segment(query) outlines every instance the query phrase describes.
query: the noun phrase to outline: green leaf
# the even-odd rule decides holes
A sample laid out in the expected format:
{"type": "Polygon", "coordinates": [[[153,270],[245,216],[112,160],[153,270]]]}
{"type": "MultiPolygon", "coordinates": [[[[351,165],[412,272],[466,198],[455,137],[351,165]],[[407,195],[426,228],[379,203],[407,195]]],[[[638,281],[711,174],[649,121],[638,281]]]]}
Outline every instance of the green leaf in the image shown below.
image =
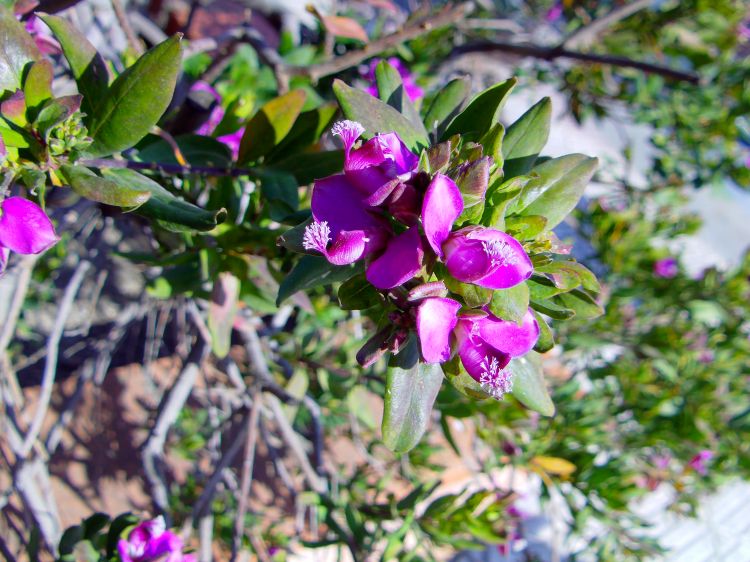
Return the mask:
{"type": "Polygon", "coordinates": [[[0,135],[2,138],[3,144],[7,147],[28,148],[33,140],[26,131],[21,129],[15,130],[4,126],[0,126],[0,135]]]}
{"type": "Polygon", "coordinates": [[[238,163],[242,165],[254,161],[267,154],[289,134],[303,107],[306,99],[306,93],[302,90],[293,90],[283,95],[275,98],[264,104],[245,126],[239,149],[238,163]]]}
{"type": "Polygon", "coordinates": [[[418,152],[419,148],[429,146],[429,141],[426,135],[412,124],[409,120],[393,108],[361,90],[352,88],[340,80],[336,79],[333,84],[334,92],[345,116],[349,119],[359,122],[365,129],[364,137],[369,138],[378,133],[396,132],[407,146],[413,151],[418,152]]]}
{"type": "Polygon", "coordinates": [[[572,309],[560,305],[550,300],[536,300],[532,297],[530,301],[530,306],[535,310],[557,320],[566,320],[576,316],[576,311],[572,309]]]}
{"type": "Polygon", "coordinates": [[[338,110],[338,106],[334,101],[322,105],[312,110],[301,113],[289,132],[280,144],[275,147],[265,160],[271,163],[275,160],[282,159],[301,152],[317,142],[321,136],[329,127],[338,110]]]}
{"type": "Polygon", "coordinates": [[[597,293],[601,291],[600,285],[594,274],[588,269],[578,262],[565,260],[558,260],[542,265],[535,267],[536,272],[548,274],[556,286],[560,287],[565,286],[576,287],[580,284],[585,289],[597,293]],[[577,281],[575,285],[570,286],[573,281],[577,281]]]}
{"type": "Polygon", "coordinates": [[[338,298],[341,308],[345,310],[364,310],[382,302],[382,296],[372,284],[366,280],[364,273],[350,278],[342,284],[338,291],[338,298]]]}
{"type": "Polygon", "coordinates": [[[467,307],[474,308],[486,305],[491,301],[492,295],[492,290],[469,283],[463,283],[446,274],[442,280],[450,291],[462,296],[467,307]]]}
{"type": "Polygon", "coordinates": [[[598,304],[594,298],[584,291],[579,289],[574,289],[572,291],[558,295],[553,299],[556,303],[564,307],[571,309],[575,312],[576,317],[583,319],[592,319],[602,315],[605,310],[598,304]]]}
{"type": "Polygon", "coordinates": [[[168,229],[181,232],[187,230],[210,231],[226,219],[226,213],[225,209],[213,210],[206,210],[178,198],[159,184],[134,170],[124,169],[102,169],[102,175],[122,186],[136,186],[140,189],[151,192],[151,198],[138,209],[136,213],[161,221],[162,226],[168,229]]]}
{"type": "Polygon", "coordinates": [[[75,525],[66,529],[61,536],[59,543],[59,551],[61,555],[72,554],[76,544],[84,538],[84,534],[83,527],[79,525],[75,525]]]}
{"type": "Polygon", "coordinates": [[[324,257],[316,256],[303,256],[280,284],[276,302],[277,306],[298,291],[308,290],[317,287],[346,280],[362,271],[363,267],[362,262],[345,266],[338,266],[330,264],[324,257]]]}
{"type": "Polygon", "coordinates": [[[510,234],[515,238],[520,241],[534,240],[538,235],[546,230],[547,221],[546,217],[534,215],[528,216],[515,216],[507,217],[505,221],[505,231],[510,234]]]}
{"type": "Polygon", "coordinates": [[[470,79],[463,77],[450,81],[436,96],[429,108],[425,116],[424,122],[427,129],[431,132],[436,131],[436,138],[444,138],[444,132],[449,123],[461,110],[470,92],[470,79]]]}
{"type": "Polygon", "coordinates": [[[549,98],[545,97],[527,111],[508,128],[503,142],[504,168],[504,174],[506,178],[526,174],[532,167],[537,157],[548,140],[550,128],[551,112],[551,102],[549,98]]]}
{"type": "Polygon", "coordinates": [[[98,176],[86,167],[75,165],[62,165],[59,170],[62,176],[76,193],[91,200],[110,205],[126,208],[133,208],[142,206],[151,196],[150,192],[135,185],[123,184],[98,176]]]}
{"type": "Polygon", "coordinates": [[[21,88],[24,70],[27,63],[40,59],[40,53],[33,39],[26,31],[23,25],[16,18],[12,11],[0,5],[0,95],[5,91],[14,91],[21,88]]]}
{"type": "Polygon", "coordinates": [[[286,172],[267,169],[259,173],[260,184],[264,207],[271,219],[278,222],[282,222],[288,217],[297,211],[299,203],[299,188],[296,180],[292,174],[286,172]]]}
{"type": "MultiPolygon", "coordinates": [[[[443,374],[439,364],[417,363],[408,370],[397,366],[389,368],[386,375],[386,387],[384,401],[384,415],[382,425],[383,441],[388,448],[397,453],[406,453],[418,443],[428,426],[431,412],[443,379],[443,374]]],[[[412,333],[406,346],[397,357],[403,354],[411,355],[418,345],[416,335],[412,333]]]]}
{"type": "Polygon", "coordinates": [[[536,166],[531,171],[539,176],[527,183],[517,201],[516,210],[523,215],[540,215],[547,218],[547,230],[552,229],[556,226],[573,210],[583,193],[598,164],[598,159],[579,154],[572,154],[546,161],[536,166]]]}
{"type": "Polygon", "coordinates": [[[513,373],[513,386],[512,393],[514,397],[526,407],[548,417],[554,416],[555,408],[547,390],[542,371],[540,359],[535,352],[530,352],[524,356],[512,359],[508,367],[513,373]]]}
{"type": "Polygon", "coordinates": [[[499,318],[514,322],[521,325],[523,319],[528,310],[530,294],[528,285],[524,282],[508,289],[495,290],[492,295],[492,299],[489,305],[490,311],[499,318]]]}
{"type": "Polygon", "coordinates": [[[410,123],[426,137],[428,135],[418,111],[407,94],[398,71],[385,60],[382,60],[376,67],[375,74],[379,96],[379,99],[392,107],[408,119],[410,123]]]}
{"type": "Polygon", "coordinates": [[[208,327],[211,337],[212,352],[219,358],[224,358],[229,354],[234,319],[238,309],[238,302],[240,290],[240,281],[229,272],[221,272],[214,282],[208,314],[208,327]]]}
{"type": "MultiPolygon", "coordinates": [[[[214,138],[192,134],[178,135],[174,138],[184,158],[190,165],[231,168],[233,159],[231,151],[228,146],[214,138]]],[[[145,162],[155,162],[161,164],[181,164],[176,158],[174,148],[161,137],[149,136],[143,143],[139,144],[138,159],[145,162]]]]}
{"type": "Polygon", "coordinates": [[[34,126],[39,134],[46,140],[52,129],[57,125],[63,122],[80,109],[82,99],[80,95],[72,95],[48,100],[40,110],[34,124],[34,126]]]}
{"type": "Polygon", "coordinates": [[[487,133],[499,120],[503,106],[518,81],[515,77],[493,86],[476,95],[469,103],[464,110],[452,120],[441,137],[444,140],[457,133],[465,135],[473,132],[473,138],[478,139],[487,133]]]}
{"type": "Polygon", "coordinates": [[[110,520],[108,514],[97,512],[87,518],[83,522],[83,533],[86,539],[93,541],[95,540],[97,534],[109,524],[110,520]]]}
{"type": "Polygon", "coordinates": [[[332,150],[334,151],[312,152],[292,155],[284,159],[273,162],[268,169],[285,171],[293,174],[299,185],[308,185],[317,179],[326,177],[342,170],[344,163],[344,150],[332,150]]]}
{"type": "MultiPolygon", "coordinates": [[[[93,46],[80,31],[64,18],[51,15],[41,15],[42,20],[47,24],[60,44],[64,55],[70,67],[78,88],[79,93],[83,95],[82,110],[87,114],[89,119],[93,118],[99,105],[106,97],[109,80],[109,73],[105,62],[93,46]]],[[[87,118],[86,125],[91,122],[87,118]]]]}
{"type": "Polygon", "coordinates": [[[481,138],[479,142],[484,148],[483,152],[485,156],[490,156],[493,160],[493,171],[497,169],[502,169],[504,164],[503,149],[505,130],[504,126],[499,122],[494,124],[490,130],[481,138]]]}
{"type": "Polygon", "coordinates": [[[52,97],[52,90],[53,70],[52,63],[48,60],[44,59],[33,63],[29,69],[23,87],[27,108],[34,109],[52,97]]]}
{"type": "Polygon", "coordinates": [[[544,353],[552,349],[555,345],[553,333],[545,320],[536,310],[532,311],[540,329],[540,336],[533,350],[539,353],[544,353]]]}
{"type": "Polygon", "coordinates": [[[450,360],[442,364],[443,371],[451,385],[463,395],[474,400],[482,400],[490,398],[490,395],[482,389],[481,384],[468,374],[457,355],[450,360]]]}
{"type": "Polygon", "coordinates": [[[464,205],[464,209],[455,222],[460,225],[467,221],[478,221],[482,216],[484,209],[484,203],[489,181],[490,161],[490,157],[484,157],[477,160],[465,164],[459,168],[458,173],[453,178],[461,193],[464,205]]]}
{"type": "Polygon", "coordinates": [[[505,181],[501,177],[491,185],[485,200],[485,211],[482,218],[482,224],[505,231],[505,217],[507,211],[514,203],[524,187],[531,179],[529,176],[518,176],[505,181]]]}
{"type": "Polygon", "coordinates": [[[93,157],[107,155],[132,147],[146,135],[159,120],[171,101],[181,64],[181,34],[176,34],[142,55],[135,63],[115,79],[101,103],[96,109],[89,126],[89,134],[94,141],[87,149],[86,154],[93,157]]]}

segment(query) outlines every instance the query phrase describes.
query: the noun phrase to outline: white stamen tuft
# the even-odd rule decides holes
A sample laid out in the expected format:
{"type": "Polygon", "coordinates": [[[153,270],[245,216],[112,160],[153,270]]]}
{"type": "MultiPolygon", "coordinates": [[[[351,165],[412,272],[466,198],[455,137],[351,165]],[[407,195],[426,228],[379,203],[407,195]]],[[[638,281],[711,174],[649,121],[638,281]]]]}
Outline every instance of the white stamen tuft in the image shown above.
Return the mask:
{"type": "Polygon", "coordinates": [[[503,240],[499,240],[495,239],[490,241],[483,241],[482,245],[485,252],[490,258],[493,266],[507,266],[517,264],[520,260],[509,243],[503,240]]]}
{"type": "Polygon", "coordinates": [[[324,254],[330,240],[330,230],[327,221],[319,222],[315,221],[305,228],[303,238],[303,248],[309,250],[316,250],[324,254]]]}
{"type": "Polygon", "coordinates": [[[508,369],[501,369],[497,358],[493,357],[490,362],[489,357],[485,356],[481,366],[483,370],[480,377],[480,384],[483,390],[497,400],[501,400],[505,394],[512,390],[512,372],[508,369]]]}
{"type": "Polygon", "coordinates": [[[349,120],[342,120],[333,124],[331,131],[332,135],[340,136],[348,150],[361,135],[365,131],[365,127],[361,124],[357,122],[349,120]]]}

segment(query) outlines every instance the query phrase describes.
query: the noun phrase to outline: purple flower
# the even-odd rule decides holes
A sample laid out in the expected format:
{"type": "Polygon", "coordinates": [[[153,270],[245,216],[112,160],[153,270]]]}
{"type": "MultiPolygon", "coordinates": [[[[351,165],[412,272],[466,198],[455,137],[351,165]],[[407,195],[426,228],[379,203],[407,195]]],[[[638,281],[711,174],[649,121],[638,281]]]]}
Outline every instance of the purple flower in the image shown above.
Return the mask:
{"type": "MultiPolygon", "coordinates": [[[[401,60],[395,57],[391,57],[386,61],[396,69],[401,77],[404,89],[409,99],[413,102],[423,97],[424,93],[423,89],[416,84],[411,73],[401,60]]],[[[370,63],[368,71],[365,77],[370,82],[370,86],[365,90],[376,98],[379,94],[376,79],[375,72],[378,65],[382,59],[373,59],[370,63]]]]}
{"type": "Polygon", "coordinates": [[[654,275],[661,278],[675,278],[678,274],[678,264],[676,259],[672,257],[668,257],[656,261],[653,266],[654,275]]]}
{"type": "Polygon", "coordinates": [[[563,8],[562,3],[558,1],[549,9],[545,15],[545,20],[550,23],[553,23],[557,21],[562,17],[563,13],[563,8]]]}
{"type": "Polygon", "coordinates": [[[48,27],[34,14],[31,14],[25,23],[25,29],[33,38],[40,52],[44,55],[56,55],[62,52],[60,44],[51,34],[48,27]]]}
{"type": "Polygon", "coordinates": [[[519,242],[506,233],[493,229],[475,226],[471,226],[452,233],[442,245],[447,269],[454,278],[465,283],[471,283],[491,289],[503,289],[513,287],[529,278],[533,270],[532,262],[519,242]]]}
{"type": "Polygon", "coordinates": [[[467,373],[478,382],[487,393],[499,400],[512,389],[512,373],[505,368],[513,357],[521,356],[529,352],[537,342],[540,332],[537,322],[530,309],[525,315],[521,325],[498,318],[485,308],[481,315],[457,316],[461,304],[451,298],[426,298],[418,306],[416,316],[416,327],[424,360],[429,363],[439,363],[449,360],[453,341],[460,360],[467,373]]]}
{"type": "MultiPolygon", "coordinates": [[[[221,122],[225,114],[224,108],[220,106],[221,98],[219,93],[208,83],[204,81],[197,81],[191,86],[191,90],[207,92],[212,95],[217,103],[212,110],[207,121],[196,130],[196,134],[206,136],[210,136],[221,122]]],[[[217,140],[227,146],[231,151],[234,159],[238,157],[240,144],[245,129],[240,129],[232,133],[218,137],[217,140]]]]}
{"type": "Polygon", "coordinates": [[[707,463],[713,458],[714,454],[711,450],[702,450],[688,462],[688,466],[694,470],[699,474],[705,477],[708,473],[707,463]]]}
{"type": "Polygon", "coordinates": [[[0,202],[0,274],[5,268],[10,251],[22,254],[39,254],[55,244],[59,239],[50,220],[41,208],[29,200],[19,197],[11,197],[0,202]]]}
{"type": "Polygon", "coordinates": [[[145,521],[136,526],[129,534],[127,540],[121,538],[118,543],[118,552],[122,562],[148,562],[160,560],[167,562],[194,562],[195,558],[193,554],[183,554],[182,551],[184,546],[181,538],[173,532],[166,530],[164,518],[160,516],[150,521],[145,521]]]}

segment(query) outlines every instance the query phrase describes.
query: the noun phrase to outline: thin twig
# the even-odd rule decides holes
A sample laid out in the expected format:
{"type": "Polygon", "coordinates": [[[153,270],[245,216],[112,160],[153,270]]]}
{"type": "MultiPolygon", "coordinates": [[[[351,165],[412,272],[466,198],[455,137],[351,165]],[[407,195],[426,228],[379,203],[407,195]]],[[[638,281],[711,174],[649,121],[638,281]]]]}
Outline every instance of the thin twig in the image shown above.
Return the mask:
{"type": "Polygon", "coordinates": [[[552,61],[559,58],[566,58],[590,63],[637,69],[649,74],[656,74],[672,80],[688,82],[692,84],[698,84],[701,79],[698,75],[673,69],[665,66],[635,60],[620,56],[578,52],[558,47],[543,47],[537,45],[495,41],[481,41],[459,46],[453,50],[452,55],[474,52],[498,52],[536,58],[548,61],[552,61]]]}
{"type": "Polygon", "coordinates": [[[473,8],[472,3],[461,3],[457,5],[448,2],[446,7],[434,14],[425,16],[407,24],[399,30],[369,43],[361,49],[349,52],[322,63],[305,66],[289,66],[284,70],[291,75],[308,76],[314,83],[323,77],[332,75],[357,65],[367,59],[422,35],[431,30],[454,24],[469,14],[473,8]]]}
{"type": "Polygon", "coordinates": [[[143,54],[144,50],[142,45],[138,39],[131,25],[126,12],[120,0],[111,0],[112,5],[117,19],[121,28],[125,34],[129,45],[134,52],[139,56],[143,54]]]}
{"type": "Polygon", "coordinates": [[[210,176],[216,176],[239,177],[244,176],[257,177],[258,173],[256,170],[247,168],[208,166],[197,166],[189,164],[184,165],[167,163],[147,162],[140,162],[128,160],[108,159],[86,159],[77,161],[77,165],[99,168],[126,168],[136,170],[146,170],[170,174],[178,174],[183,175],[194,174],[210,176]]]}
{"type": "Polygon", "coordinates": [[[24,458],[28,455],[38,436],[48,409],[52,394],[54,380],[56,374],[59,343],[67,320],[79,289],[91,265],[89,261],[80,261],[66,288],[51,332],[47,341],[47,354],[38,405],[19,452],[20,457],[24,458]]]}
{"type": "Polygon", "coordinates": [[[14,292],[6,317],[3,321],[2,331],[0,333],[0,355],[4,354],[15,331],[16,324],[20,314],[26,295],[34,266],[39,258],[39,255],[29,255],[23,257],[16,268],[17,274],[14,292]]]}
{"type": "Polygon", "coordinates": [[[627,4],[623,5],[613,10],[606,15],[593,21],[589,24],[577,29],[562,41],[559,46],[574,49],[584,48],[589,47],[600,34],[620,21],[651,5],[654,0],[635,0],[627,4]]]}
{"type": "Polygon", "coordinates": [[[234,531],[233,535],[231,561],[235,560],[241,546],[245,527],[245,518],[247,511],[247,503],[252,481],[252,475],[255,457],[255,451],[257,439],[259,417],[262,406],[261,392],[257,388],[252,397],[253,403],[247,424],[245,450],[245,455],[243,461],[240,491],[238,510],[235,519],[234,531]]]}

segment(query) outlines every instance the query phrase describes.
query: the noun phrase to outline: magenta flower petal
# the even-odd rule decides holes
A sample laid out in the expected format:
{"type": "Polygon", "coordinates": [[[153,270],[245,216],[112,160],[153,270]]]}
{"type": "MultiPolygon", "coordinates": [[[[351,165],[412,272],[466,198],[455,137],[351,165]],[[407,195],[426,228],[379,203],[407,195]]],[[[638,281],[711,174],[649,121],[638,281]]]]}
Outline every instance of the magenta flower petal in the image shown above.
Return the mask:
{"type": "Polygon", "coordinates": [[[55,244],[59,239],[49,218],[39,206],[29,200],[19,197],[11,197],[0,203],[0,245],[20,254],[38,254],[55,244]]]}
{"type": "Polygon", "coordinates": [[[349,120],[345,120],[334,123],[331,129],[332,135],[340,136],[344,144],[346,158],[348,159],[351,150],[354,144],[365,130],[364,126],[357,122],[349,120]]]}
{"type": "Polygon", "coordinates": [[[676,259],[672,257],[660,259],[655,262],[653,267],[654,275],[658,277],[667,279],[676,277],[678,275],[679,271],[678,263],[676,259]]]}
{"type": "Polygon", "coordinates": [[[530,308],[525,315],[521,327],[513,322],[502,320],[490,314],[485,318],[476,321],[480,338],[496,349],[501,351],[512,357],[518,357],[526,354],[536,345],[540,332],[538,324],[530,308]]]}
{"type": "Polygon", "coordinates": [[[393,288],[404,283],[414,277],[421,268],[424,254],[418,229],[416,225],[389,241],[384,253],[369,264],[366,274],[367,280],[379,289],[385,290],[393,288]]]}
{"type": "Polygon", "coordinates": [[[498,400],[512,388],[512,373],[504,368],[510,363],[511,357],[488,344],[476,334],[475,324],[470,320],[460,319],[455,330],[458,343],[458,355],[467,373],[478,382],[486,392],[498,400]]]}
{"type": "Polygon", "coordinates": [[[362,196],[349,182],[343,174],[339,174],[315,181],[311,204],[312,213],[315,221],[320,223],[325,222],[328,228],[328,234],[336,245],[339,232],[346,231],[354,232],[359,231],[364,233],[365,248],[363,255],[366,255],[383,247],[391,231],[390,226],[386,220],[369,212],[362,200],[362,196]]]}
{"type": "Polygon", "coordinates": [[[482,241],[470,238],[464,233],[465,228],[450,236],[442,248],[445,253],[445,263],[451,276],[460,281],[467,283],[472,283],[487,275],[492,267],[492,260],[484,248],[482,241]]]}
{"type": "Polygon", "coordinates": [[[381,134],[376,137],[381,144],[383,153],[385,157],[395,162],[397,174],[403,174],[414,171],[417,167],[419,162],[419,157],[411,152],[401,139],[398,134],[393,132],[381,134]]]}
{"type": "Polygon", "coordinates": [[[451,231],[454,222],[462,212],[464,206],[460,190],[449,177],[439,173],[434,176],[425,193],[422,206],[422,220],[425,234],[428,242],[439,258],[443,257],[442,245],[447,239],[451,231]]]}
{"type": "Polygon", "coordinates": [[[441,363],[447,361],[450,357],[450,336],[458,321],[456,314],[462,305],[456,301],[448,298],[433,297],[424,299],[417,308],[416,317],[416,327],[420,342],[423,357],[426,363],[441,363]]]}
{"type": "Polygon", "coordinates": [[[395,194],[391,196],[391,200],[387,205],[388,210],[394,218],[403,224],[409,226],[416,224],[420,218],[420,195],[413,186],[401,184],[405,187],[396,198],[395,194]]]}
{"type": "Polygon", "coordinates": [[[368,240],[366,233],[361,230],[356,231],[341,231],[328,249],[325,254],[330,263],[337,265],[344,265],[352,263],[363,257],[368,240]]]}
{"type": "Polygon", "coordinates": [[[520,243],[511,236],[498,230],[488,228],[472,230],[467,236],[481,242],[483,252],[491,264],[485,276],[472,282],[478,285],[493,289],[503,289],[512,287],[522,282],[530,277],[533,271],[533,264],[520,243]]]}

